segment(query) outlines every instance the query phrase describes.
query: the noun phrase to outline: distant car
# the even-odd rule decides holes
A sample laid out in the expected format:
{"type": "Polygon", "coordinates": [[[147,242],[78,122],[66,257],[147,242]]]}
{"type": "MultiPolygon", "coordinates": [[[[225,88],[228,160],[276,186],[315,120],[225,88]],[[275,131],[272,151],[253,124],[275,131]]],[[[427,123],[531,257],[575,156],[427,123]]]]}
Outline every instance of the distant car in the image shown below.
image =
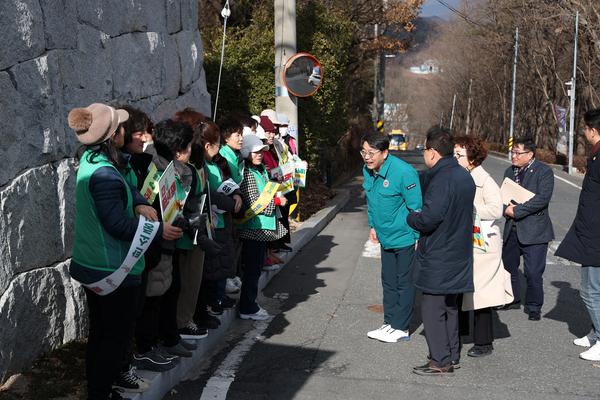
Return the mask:
{"type": "Polygon", "coordinates": [[[321,83],[321,76],[313,73],[308,78],[308,83],[316,87],[320,85],[321,83]]]}
{"type": "Polygon", "coordinates": [[[425,147],[424,144],[417,144],[415,147],[415,149],[419,151],[423,151],[425,147]]]}

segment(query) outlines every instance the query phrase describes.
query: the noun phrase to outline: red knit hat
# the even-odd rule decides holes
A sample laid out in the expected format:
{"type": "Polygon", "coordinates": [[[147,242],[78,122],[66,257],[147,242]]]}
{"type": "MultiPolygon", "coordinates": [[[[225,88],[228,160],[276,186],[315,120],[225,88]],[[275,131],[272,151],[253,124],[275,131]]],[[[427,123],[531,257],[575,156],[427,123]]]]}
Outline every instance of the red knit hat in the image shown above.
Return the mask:
{"type": "Polygon", "coordinates": [[[267,116],[261,116],[260,119],[260,126],[267,132],[275,132],[276,130],[275,126],[270,120],[267,116]]]}

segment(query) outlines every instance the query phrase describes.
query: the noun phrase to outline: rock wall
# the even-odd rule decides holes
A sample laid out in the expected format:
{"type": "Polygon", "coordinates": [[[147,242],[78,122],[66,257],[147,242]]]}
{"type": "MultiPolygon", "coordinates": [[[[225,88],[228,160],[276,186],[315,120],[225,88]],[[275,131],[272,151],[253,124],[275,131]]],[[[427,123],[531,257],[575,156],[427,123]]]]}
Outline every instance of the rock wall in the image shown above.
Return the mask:
{"type": "Polygon", "coordinates": [[[73,241],[74,189],[75,182],[73,157],[78,147],[75,137],[65,121],[71,108],[97,102],[116,104],[128,103],[145,111],[156,121],[171,116],[176,110],[191,106],[210,116],[210,98],[207,92],[203,68],[203,47],[197,27],[198,0],[2,0],[0,7],[0,159],[2,163],[0,170],[0,383],[26,366],[41,353],[68,341],[84,337],[86,333],[85,303],[82,288],[68,278],[68,264],[73,241]]]}

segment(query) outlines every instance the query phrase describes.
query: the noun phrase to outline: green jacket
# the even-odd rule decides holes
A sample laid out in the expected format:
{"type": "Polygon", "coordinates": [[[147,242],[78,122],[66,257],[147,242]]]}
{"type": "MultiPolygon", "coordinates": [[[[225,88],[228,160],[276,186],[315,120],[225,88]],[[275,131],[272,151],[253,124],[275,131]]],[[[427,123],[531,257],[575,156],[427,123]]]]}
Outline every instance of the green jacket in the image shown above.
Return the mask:
{"type": "Polygon", "coordinates": [[[231,176],[235,183],[240,184],[243,178],[244,164],[240,159],[235,151],[227,145],[225,145],[220,148],[219,153],[222,156],[226,159],[228,164],[231,171],[231,176]]]}
{"type": "MultiPolygon", "coordinates": [[[[75,237],[73,248],[73,261],[83,267],[99,271],[106,271],[111,272],[119,268],[128,253],[131,243],[113,238],[104,228],[97,215],[94,201],[89,188],[91,178],[95,171],[102,167],[108,167],[116,169],[102,154],[98,155],[94,163],[89,162],[89,151],[86,151],[81,158],[76,181],[76,204],[75,237]]],[[[127,198],[127,204],[125,210],[127,216],[131,218],[135,217],[133,206],[133,196],[130,187],[124,179],[123,184],[126,190],[127,198]]],[[[140,275],[145,266],[143,256],[132,268],[131,275],[140,275]]]]}
{"type": "Polygon", "coordinates": [[[378,172],[369,169],[365,166],[363,170],[364,181],[363,185],[366,195],[368,207],[368,216],[369,226],[375,229],[379,241],[384,249],[398,249],[415,244],[419,237],[419,233],[407,225],[406,218],[411,211],[421,210],[422,204],[422,194],[418,175],[414,168],[395,156],[389,155],[378,172]]]}

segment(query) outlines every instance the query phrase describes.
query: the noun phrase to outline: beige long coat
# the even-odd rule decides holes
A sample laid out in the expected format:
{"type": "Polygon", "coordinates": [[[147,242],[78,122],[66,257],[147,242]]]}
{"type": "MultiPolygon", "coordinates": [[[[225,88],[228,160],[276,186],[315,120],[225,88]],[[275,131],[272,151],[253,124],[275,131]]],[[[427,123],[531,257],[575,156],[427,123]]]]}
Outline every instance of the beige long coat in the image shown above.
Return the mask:
{"type": "Polygon", "coordinates": [[[503,217],[503,206],[499,187],[493,179],[482,167],[478,166],[470,172],[476,186],[476,192],[474,202],[474,207],[482,222],[482,230],[485,237],[486,251],[474,249],[474,260],[473,273],[475,292],[464,294],[462,309],[466,311],[501,305],[512,302],[513,298],[510,277],[510,273],[505,270],[502,261],[502,236],[496,221],[503,217]]]}

